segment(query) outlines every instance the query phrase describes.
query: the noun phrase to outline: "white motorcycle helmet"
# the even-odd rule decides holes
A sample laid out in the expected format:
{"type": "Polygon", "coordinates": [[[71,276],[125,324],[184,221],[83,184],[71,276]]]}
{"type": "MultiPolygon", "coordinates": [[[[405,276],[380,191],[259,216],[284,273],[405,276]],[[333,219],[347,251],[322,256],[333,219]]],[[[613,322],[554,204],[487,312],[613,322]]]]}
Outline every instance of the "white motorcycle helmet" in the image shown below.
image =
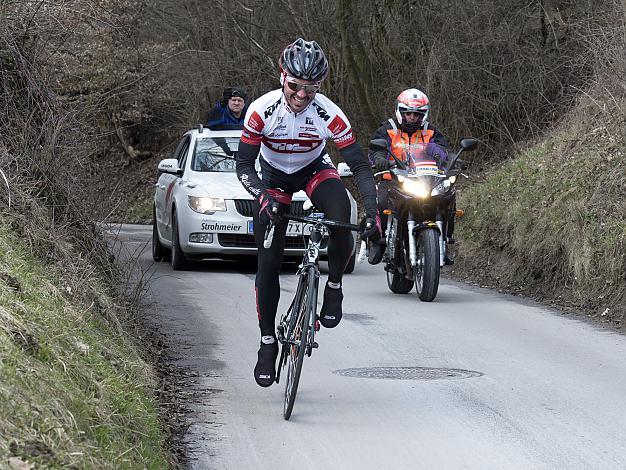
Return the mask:
{"type": "Polygon", "coordinates": [[[403,90],[396,99],[396,117],[401,128],[407,126],[406,121],[403,116],[403,113],[410,112],[415,112],[419,114],[418,120],[415,124],[411,124],[410,127],[419,128],[426,128],[429,111],[430,109],[429,100],[426,94],[419,90],[414,88],[403,90]]]}

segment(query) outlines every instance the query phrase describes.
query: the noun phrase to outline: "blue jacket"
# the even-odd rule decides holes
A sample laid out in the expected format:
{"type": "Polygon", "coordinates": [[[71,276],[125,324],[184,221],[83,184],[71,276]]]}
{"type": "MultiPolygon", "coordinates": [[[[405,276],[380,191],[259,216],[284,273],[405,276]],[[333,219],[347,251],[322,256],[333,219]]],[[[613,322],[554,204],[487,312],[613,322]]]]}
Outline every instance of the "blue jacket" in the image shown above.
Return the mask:
{"type": "Polygon", "coordinates": [[[216,106],[209,111],[207,121],[207,126],[211,129],[242,129],[245,116],[247,109],[247,105],[242,111],[240,118],[235,117],[227,106],[222,106],[220,101],[216,106]]]}

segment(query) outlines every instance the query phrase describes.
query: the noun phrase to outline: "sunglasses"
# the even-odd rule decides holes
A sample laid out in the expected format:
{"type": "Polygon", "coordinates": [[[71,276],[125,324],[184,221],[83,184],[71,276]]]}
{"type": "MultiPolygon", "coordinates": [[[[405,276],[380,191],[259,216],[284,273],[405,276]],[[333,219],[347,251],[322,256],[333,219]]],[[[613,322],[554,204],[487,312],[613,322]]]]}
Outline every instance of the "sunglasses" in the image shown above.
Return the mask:
{"type": "Polygon", "coordinates": [[[304,90],[306,94],[311,94],[317,92],[320,88],[321,84],[300,84],[288,79],[287,78],[286,82],[289,89],[296,92],[302,90],[304,90]]]}
{"type": "Polygon", "coordinates": [[[424,114],[425,113],[417,112],[402,112],[403,115],[410,116],[423,116],[424,114]]]}

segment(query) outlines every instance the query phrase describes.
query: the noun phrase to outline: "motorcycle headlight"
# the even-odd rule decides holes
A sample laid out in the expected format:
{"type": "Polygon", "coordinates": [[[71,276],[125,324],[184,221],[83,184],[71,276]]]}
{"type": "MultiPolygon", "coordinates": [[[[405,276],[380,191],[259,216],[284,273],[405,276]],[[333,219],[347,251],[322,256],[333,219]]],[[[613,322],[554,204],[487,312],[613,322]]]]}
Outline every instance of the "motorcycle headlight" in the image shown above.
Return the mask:
{"type": "Polygon", "coordinates": [[[218,211],[226,211],[226,207],[225,200],[221,198],[200,197],[192,196],[188,196],[188,202],[189,206],[193,211],[204,214],[208,213],[212,213],[218,211]]]}
{"type": "Polygon", "coordinates": [[[432,196],[443,194],[449,190],[451,186],[454,182],[453,178],[457,178],[453,176],[452,178],[446,179],[433,188],[431,195],[432,196]]]}
{"type": "Polygon", "coordinates": [[[405,179],[403,183],[403,187],[404,191],[414,195],[421,198],[425,198],[429,195],[429,191],[426,185],[418,181],[414,181],[410,179],[405,179]]]}

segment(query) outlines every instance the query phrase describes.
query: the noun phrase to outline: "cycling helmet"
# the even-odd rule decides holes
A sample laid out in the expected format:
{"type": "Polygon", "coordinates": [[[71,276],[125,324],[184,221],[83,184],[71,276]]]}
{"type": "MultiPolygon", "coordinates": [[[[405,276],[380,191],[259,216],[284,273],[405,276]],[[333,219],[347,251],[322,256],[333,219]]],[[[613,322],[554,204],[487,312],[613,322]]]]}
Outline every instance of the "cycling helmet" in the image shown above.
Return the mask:
{"type": "Polygon", "coordinates": [[[417,89],[411,88],[400,93],[397,98],[395,107],[397,120],[401,127],[411,127],[413,132],[418,128],[426,127],[430,107],[428,98],[424,93],[417,89]],[[420,116],[415,124],[408,125],[403,118],[402,112],[416,112],[420,114],[420,116]]]}
{"type": "Polygon", "coordinates": [[[327,77],[329,68],[328,62],[322,49],[315,41],[306,41],[299,37],[296,41],[286,47],[282,53],[279,62],[282,73],[299,79],[319,82],[323,80],[327,77]]]}

